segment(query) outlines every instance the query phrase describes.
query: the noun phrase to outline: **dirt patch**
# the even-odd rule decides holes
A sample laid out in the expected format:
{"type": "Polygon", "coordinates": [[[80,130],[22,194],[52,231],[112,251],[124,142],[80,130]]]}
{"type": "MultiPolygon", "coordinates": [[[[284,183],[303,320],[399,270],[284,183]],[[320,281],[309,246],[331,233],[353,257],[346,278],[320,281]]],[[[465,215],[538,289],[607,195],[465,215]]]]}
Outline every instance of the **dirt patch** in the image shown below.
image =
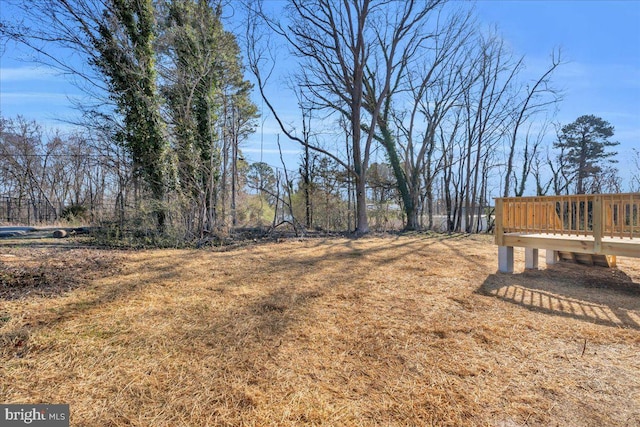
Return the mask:
{"type": "MultiPolygon", "coordinates": [[[[619,270],[563,265],[535,272],[523,271],[523,254],[516,251],[516,275],[497,274],[497,249],[488,237],[430,236],[418,235],[357,239],[299,239],[249,246],[221,253],[208,250],[160,250],[117,253],[121,270],[97,269],[76,287],[59,295],[25,297],[0,302],[0,337],[2,341],[0,391],[5,402],[69,402],[73,426],[271,425],[286,426],[320,425],[569,426],[634,425],[640,424],[640,260],[618,259],[619,270]]],[[[12,267],[37,266],[38,261],[18,256],[12,267]]],[[[82,260],[86,253],[70,249],[64,256],[82,260]]]]}

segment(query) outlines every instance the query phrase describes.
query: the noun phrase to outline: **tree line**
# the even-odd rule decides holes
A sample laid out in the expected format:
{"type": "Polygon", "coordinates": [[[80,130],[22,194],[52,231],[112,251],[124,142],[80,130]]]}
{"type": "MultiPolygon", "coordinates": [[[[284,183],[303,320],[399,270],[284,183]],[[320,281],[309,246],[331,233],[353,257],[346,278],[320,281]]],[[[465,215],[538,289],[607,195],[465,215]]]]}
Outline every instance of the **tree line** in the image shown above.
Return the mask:
{"type": "Polygon", "coordinates": [[[281,10],[268,2],[247,1],[235,35],[223,27],[223,3],[203,0],[43,0],[36,2],[13,1],[27,19],[20,23],[2,21],[1,35],[31,48],[39,60],[75,77],[87,96],[77,106],[82,114],[77,133],[44,140],[37,125],[22,119],[2,120],[3,151],[0,155],[3,191],[34,201],[43,200],[62,216],[63,206],[95,215],[108,198],[119,226],[134,218],[161,234],[177,229],[184,239],[199,239],[243,225],[291,226],[295,231],[314,228],[352,230],[363,235],[373,226],[414,230],[441,227],[448,231],[478,231],[491,205],[490,197],[532,194],[615,191],[621,188],[615,167],[613,127],[600,117],[586,115],[562,127],[556,126],[555,143],[546,143],[562,93],[553,86],[552,76],[563,63],[560,50],[552,52],[547,67],[534,77],[525,74],[525,59],[510,52],[496,30],[482,27],[465,4],[435,0],[384,1],[380,0],[289,0],[281,10]],[[304,148],[297,171],[262,163],[246,164],[240,145],[256,131],[259,112],[250,95],[254,89],[278,122],[283,135],[304,148]],[[301,118],[294,125],[284,120],[268,90],[283,84],[273,77],[276,64],[284,59],[291,72],[288,76],[301,118]],[[51,46],[73,54],[79,61],[67,62],[51,46]],[[60,165],[54,160],[64,158],[79,162],[60,165]],[[243,75],[247,69],[256,87],[243,75]]]}
{"type": "Polygon", "coordinates": [[[196,238],[223,228],[228,221],[235,222],[235,207],[239,176],[239,144],[256,128],[257,108],[250,99],[251,84],[243,77],[240,49],[234,35],[223,28],[220,5],[198,0],[45,0],[37,2],[13,2],[23,12],[24,22],[2,22],[3,35],[31,48],[38,60],[74,77],[87,96],[78,106],[82,116],[80,124],[88,141],[104,141],[99,150],[106,155],[122,152],[124,156],[116,159],[128,162],[127,176],[120,176],[115,198],[124,219],[124,205],[132,205],[162,234],[168,225],[180,224],[186,238],[196,238]],[[73,60],[67,61],[64,55],[72,55],[73,60]]]}
{"type": "Polygon", "coordinates": [[[525,77],[525,58],[513,55],[495,29],[481,27],[470,10],[459,3],[440,0],[398,1],[355,0],[343,2],[323,0],[302,1],[291,0],[283,10],[274,11],[269,3],[258,0],[249,3],[246,31],[247,61],[265,103],[276,117],[283,132],[293,140],[333,159],[344,168],[355,188],[356,232],[365,233],[369,230],[367,209],[369,174],[373,151],[381,148],[393,175],[393,186],[404,213],[404,229],[433,228],[436,204],[444,203],[448,231],[474,231],[480,227],[480,218],[490,205],[491,196],[523,196],[534,179],[536,187],[533,194],[614,191],[620,189],[613,152],[606,151],[618,143],[610,140],[614,127],[596,116],[582,116],[570,125],[557,129],[557,142],[550,146],[544,143],[563,93],[553,86],[552,76],[563,63],[560,50],[551,51],[548,66],[536,77],[525,77]],[[290,78],[299,94],[303,138],[296,133],[296,126],[285,123],[268,94],[273,67],[283,57],[296,66],[290,78]],[[342,126],[345,143],[326,138],[326,119],[342,126]]]}
{"type": "MultiPolygon", "coordinates": [[[[135,173],[133,161],[125,148],[95,134],[79,130],[68,133],[45,128],[37,123],[19,116],[11,119],[0,117],[0,222],[33,225],[68,221],[75,224],[113,224],[123,228],[135,226],[139,232],[154,227],[150,193],[141,175],[135,173]]],[[[304,229],[333,230],[346,230],[353,226],[351,210],[345,196],[348,185],[344,172],[327,157],[314,156],[307,178],[310,185],[305,186],[302,171],[285,171],[284,167],[273,166],[263,162],[248,163],[239,147],[235,171],[234,195],[231,191],[231,177],[227,176],[226,192],[220,199],[216,207],[226,219],[229,228],[234,221],[237,228],[253,228],[274,229],[285,223],[299,232],[304,229]],[[309,223],[305,224],[303,218],[308,214],[309,223]]],[[[169,191],[165,203],[168,224],[165,233],[187,240],[200,239],[192,234],[196,230],[190,210],[185,210],[175,191],[169,191]]],[[[387,202],[393,199],[393,184],[388,181],[381,185],[379,176],[385,176],[386,164],[374,164],[372,168],[371,200],[379,211],[388,210],[387,202]],[[383,185],[386,197],[376,196],[383,185]]],[[[402,224],[400,216],[392,212],[388,219],[379,219],[380,229],[398,228],[402,224]]]]}

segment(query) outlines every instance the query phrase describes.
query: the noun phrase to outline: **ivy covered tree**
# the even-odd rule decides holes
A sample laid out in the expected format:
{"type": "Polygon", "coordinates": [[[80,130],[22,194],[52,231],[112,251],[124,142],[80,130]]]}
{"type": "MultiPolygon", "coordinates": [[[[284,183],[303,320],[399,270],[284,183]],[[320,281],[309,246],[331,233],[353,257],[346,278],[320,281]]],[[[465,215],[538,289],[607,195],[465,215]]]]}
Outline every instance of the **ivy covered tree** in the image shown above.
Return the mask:
{"type": "Polygon", "coordinates": [[[554,144],[554,148],[561,150],[559,162],[563,170],[558,172],[567,177],[568,182],[575,182],[575,193],[580,194],[597,192],[601,191],[600,176],[605,170],[609,175],[612,171],[611,164],[618,162],[613,158],[618,152],[608,150],[620,143],[609,140],[614,134],[614,127],[608,122],[599,117],[592,115],[582,115],[572,123],[562,127],[557,140],[554,144]]]}
{"type": "Polygon", "coordinates": [[[166,165],[167,141],[157,84],[155,41],[156,37],[156,20],[153,0],[40,0],[36,2],[16,0],[15,5],[21,12],[22,22],[0,21],[0,34],[28,48],[35,56],[35,60],[72,77],[75,83],[87,96],[78,106],[86,121],[87,130],[102,132],[110,138],[112,145],[125,148],[133,163],[136,173],[148,187],[156,228],[164,231],[166,214],[165,203],[167,190],[166,181],[166,165]]]}
{"type": "Polygon", "coordinates": [[[122,114],[124,126],[117,136],[129,149],[135,166],[141,173],[148,185],[155,203],[154,210],[158,231],[164,231],[166,213],[163,205],[166,191],[165,178],[165,159],[167,143],[163,130],[164,126],[160,111],[160,102],[156,82],[156,73],[154,44],[155,38],[155,22],[153,0],[112,0],[104,12],[104,19],[99,21],[98,33],[92,40],[98,55],[94,56],[93,62],[106,78],[110,96],[115,103],[118,111],[122,114]]]}
{"type": "MultiPolygon", "coordinates": [[[[22,12],[23,23],[0,19],[0,36],[16,41],[34,53],[36,60],[69,76],[88,95],[77,104],[83,115],[82,123],[93,135],[98,133],[113,147],[123,150],[131,161],[137,177],[133,205],[140,209],[140,200],[148,201],[155,227],[162,233],[167,225],[186,224],[184,235],[188,238],[200,237],[224,223],[225,200],[232,199],[232,212],[241,172],[237,166],[241,161],[238,146],[255,128],[256,107],[249,98],[252,85],[244,78],[239,46],[234,35],[223,28],[221,3],[204,0],[39,0],[13,0],[14,5],[22,12]],[[61,51],[78,60],[67,61],[61,51]]],[[[126,202],[121,197],[122,212],[126,202]]]]}
{"type": "MultiPolygon", "coordinates": [[[[176,161],[177,187],[185,198],[186,208],[194,211],[199,233],[216,228],[225,215],[218,212],[218,205],[224,202],[226,196],[218,194],[226,191],[226,172],[229,159],[236,163],[239,157],[237,147],[239,141],[254,129],[253,120],[258,110],[249,98],[251,86],[243,77],[239,48],[234,35],[224,30],[221,19],[222,11],[221,6],[213,7],[207,0],[174,0],[159,2],[159,15],[165,19],[160,44],[163,57],[167,63],[162,73],[164,83],[162,92],[166,99],[176,161]]],[[[237,168],[233,166],[232,188],[237,180],[237,168]]]]}

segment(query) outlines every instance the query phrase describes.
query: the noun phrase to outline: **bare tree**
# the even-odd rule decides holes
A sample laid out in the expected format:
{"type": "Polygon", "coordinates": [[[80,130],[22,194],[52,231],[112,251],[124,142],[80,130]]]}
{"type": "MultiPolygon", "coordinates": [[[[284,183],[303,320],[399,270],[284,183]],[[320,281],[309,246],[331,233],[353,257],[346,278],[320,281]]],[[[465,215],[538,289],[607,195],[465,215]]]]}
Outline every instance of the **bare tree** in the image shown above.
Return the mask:
{"type": "MultiPolygon", "coordinates": [[[[538,138],[532,141],[528,132],[524,140],[524,147],[522,151],[523,161],[520,177],[518,178],[514,169],[514,161],[519,132],[523,125],[538,113],[547,109],[558,103],[561,99],[561,94],[550,85],[551,74],[562,64],[560,50],[553,52],[551,56],[551,66],[531,85],[524,87],[524,98],[516,107],[513,112],[514,119],[510,127],[512,128],[504,184],[503,197],[509,196],[512,179],[517,181],[515,190],[516,196],[521,196],[524,192],[527,178],[531,170],[531,162],[535,157],[540,145],[542,138],[538,138]]],[[[543,131],[538,136],[545,134],[546,125],[542,124],[543,131]]]]}
{"type": "Polygon", "coordinates": [[[463,95],[463,109],[465,117],[464,125],[466,144],[464,156],[464,183],[459,201],[461,211],[464,206],[465,220],[465,231],[472,232],[475,220],[486,201],[482,200],[482,182],[488,172],[484,159],[492,152],[504,133],[505,126],[513,100],[512,86],[521,68],[523,59],[513,60],[502,40],[495,35],[483,36],[478,40],[479,48],[476,70],[478,78],[463,95]]]}
{"type": "Polygon", "coordinates": [[[574,177],[573,176],[570,171],[569,164],[564,148],[560,146],[560,151],[554,159],[548,152],[547,155],[546,162],[551,172],[552,178],[552,182],[554,194],[558,195],[563,194],[569,194],[569,189],[574,177]]]}
{"type": "Polygon", "coordinates": [[[634,192],[640,192],[640,151],[634,147],[633,152],[633,156],[632,161],[633,165],[633,169],[631,177],[630,189],[634,192]]]}
{"type": "MultiPolygon", "coordinates": [[[[349,124],[351,165],[331,153],[322,150],[343,165],[354,178],[356,198],[356,233],[361,234],[369,232],[366,201],[366,175],[379,117],[384,103],[388,97],[395,78],[402,74],[404,50],[415,49],[418,39],[413,37],[414,31],[423,21],[429,12],[440,4],[441,0],[395,2],[364,0],[337,1],[329,0],[299,1],[291,0],[287,8],[289,20],[286,24],[269,19],[261,13],[272,30],[282,37],[300,62],[299,80],[319,107],[344,116],[349,124]]],[[[250,56],[250,62],[255,75],[261,71],[258,65],[260,58],[250,56]]],[[[257,74],[260,87],[265,82],[261,76],[257,74]]],[[[271,104],[265,100],[270,109],[271,104]]]]}
{"type": "Polygon", "coordinates": [[[540,151],[537,151],[534,156],[530,163],[531,165],[531,173],[534,177],[536,188],[536,196],[542,196],[547,194],[553,183],[553,179],[544,175],[547,173],[546,164],[542,159],[540,151]]]}
{"type": "MultiPolygon", "coordinates": [[[[450,111],[460,100],[462,93],[473,81],[473,74],[468,73],[470,58],[467,44],[472,34],[468,29],[471,17],[468,13],[455,13],[446,19],[438,15],[437,25],[430,33],[418,32],[420,44],[413,49],[405,49],[402,56],[406,71],[392,88],[379,119],[380,139],[386,149],[395,174],[407,218],[406,229],[416,229],[420,226],[418,217],[421,198],[427,198],[429,215],[432,217],[433,181],[442,163],[442,158],[435,159],[436,141],[436,131],[450,111]],[[394,102],[403,106],[396,111],[392,110],[391,97],[398,98],[394,102]],[[392,126],[396,128],[396,136],[393,135],[392,126]],[[412,106],[406,110],[406,105],[412,106]]],[[[430,217],[429,228],[433,224],[430,217]]]]}
{"type": "Polygon", "coordinates": [[[0,195],[4,196],[5,210],[8,221],[25,222],[48,222],[64,219],[93,220],[104,215],[107,200],[114,194],[109,187],[114,175],[88,136],[77,131],[66,134],[59,131],[49,132],[36,123],[17,116],[16,119],[0,119],[0,195]]]}

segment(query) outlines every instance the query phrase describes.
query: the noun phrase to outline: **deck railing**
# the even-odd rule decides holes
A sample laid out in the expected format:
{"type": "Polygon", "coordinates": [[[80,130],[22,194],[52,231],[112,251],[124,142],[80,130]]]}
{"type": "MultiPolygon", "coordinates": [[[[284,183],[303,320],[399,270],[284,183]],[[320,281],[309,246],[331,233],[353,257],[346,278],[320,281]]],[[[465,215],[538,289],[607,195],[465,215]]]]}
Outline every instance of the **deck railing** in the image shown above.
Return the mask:
{"type": "Polygon", "coordinates": [[[640,238],[640,193],[627,193],[625,194],[609,194],[500,198],[496,199],[496,240],[499,245],[504,233],[547,234],[565,236],[592,236],[598,244],[605,237],[636,239],[640,238]]]}

